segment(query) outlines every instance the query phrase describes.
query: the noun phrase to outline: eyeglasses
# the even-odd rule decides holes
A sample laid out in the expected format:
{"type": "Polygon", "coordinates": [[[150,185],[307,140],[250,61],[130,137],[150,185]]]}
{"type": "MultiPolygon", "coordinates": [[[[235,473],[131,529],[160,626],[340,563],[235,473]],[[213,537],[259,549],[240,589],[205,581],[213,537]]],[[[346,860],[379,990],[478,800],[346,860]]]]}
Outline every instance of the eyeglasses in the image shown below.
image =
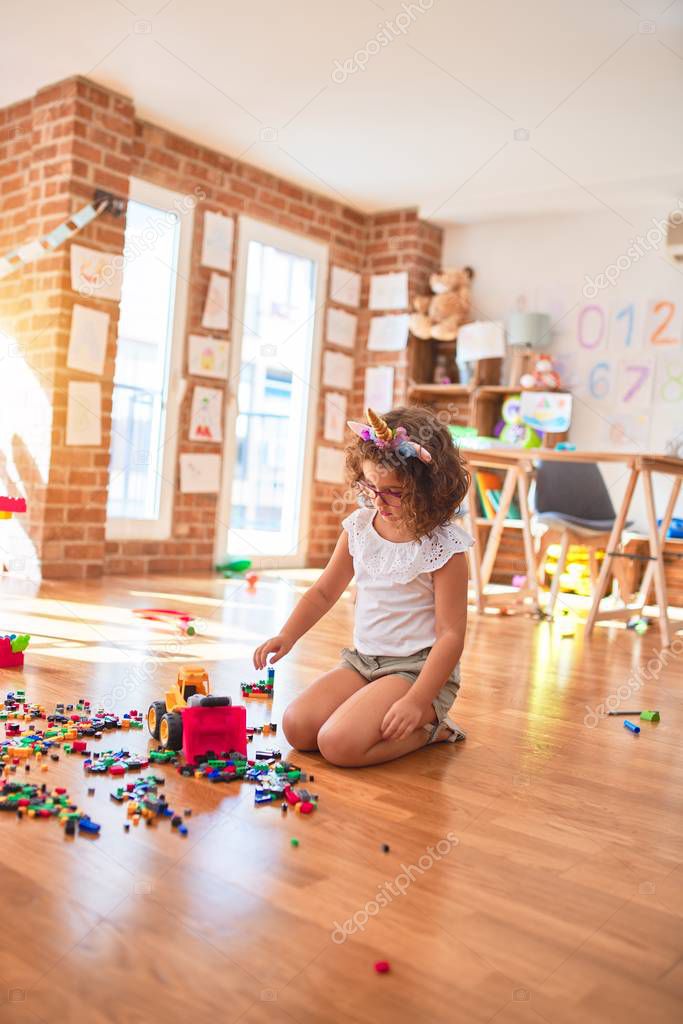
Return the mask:
{"type": "Polygon", "coordinates": [[[362,495],[368,498],[380,499],[387,505],[396,507],[400,505],[403,495],[402,491],[394,489],[380,490],[367,481],[363,480],[357,482],[358,489],[362,495]]]}

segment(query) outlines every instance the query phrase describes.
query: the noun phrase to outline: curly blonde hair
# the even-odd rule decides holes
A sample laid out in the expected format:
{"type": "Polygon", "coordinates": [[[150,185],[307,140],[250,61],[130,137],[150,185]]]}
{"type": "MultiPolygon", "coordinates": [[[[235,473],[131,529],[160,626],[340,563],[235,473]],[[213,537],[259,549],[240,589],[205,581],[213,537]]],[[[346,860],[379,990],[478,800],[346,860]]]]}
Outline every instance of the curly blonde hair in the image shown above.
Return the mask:
{"type": "Polygon", "coordinates": [[[394,449],[378,447],[374,442],[355,437],[346,449],[346,466],[349,482],[355,486],[363,480],[363,462],[367,460],[386,469],[394,469],[401,479],[403,488],[401,511],[403,520],[417,539],[429,534],[436,528],[451,519],[460,508],[470,486],[470,475],[447,428],[430,409],[413,406],[396,408],[382,416],[392,430],[403,425],[409,439],[417,442],[429,451],[433,461],[425,463],[416,457],[406,457],[394,449]]]}

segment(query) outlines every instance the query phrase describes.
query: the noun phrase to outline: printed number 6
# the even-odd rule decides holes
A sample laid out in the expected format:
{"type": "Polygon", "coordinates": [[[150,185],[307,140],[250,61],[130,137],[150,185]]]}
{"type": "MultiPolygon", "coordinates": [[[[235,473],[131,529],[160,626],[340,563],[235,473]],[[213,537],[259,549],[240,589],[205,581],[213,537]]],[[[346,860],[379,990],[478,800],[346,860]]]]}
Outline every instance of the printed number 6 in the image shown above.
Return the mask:
{"type": "Polygon", "coordinates": [[[610,388],[609,376],[610,368],[609,363],[605,362],[599,362],[594,365],[589,374],[588,382],[590,391],[594,398],[599,399],[605,398],[609,392],[610,388]]]}

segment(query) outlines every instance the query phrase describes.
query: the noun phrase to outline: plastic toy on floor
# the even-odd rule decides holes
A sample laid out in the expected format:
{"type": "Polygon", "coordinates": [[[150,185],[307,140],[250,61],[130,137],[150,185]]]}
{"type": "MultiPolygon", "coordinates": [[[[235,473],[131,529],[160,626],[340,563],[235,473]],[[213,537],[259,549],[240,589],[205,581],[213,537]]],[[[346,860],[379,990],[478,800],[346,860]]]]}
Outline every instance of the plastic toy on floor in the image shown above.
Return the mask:
{"type": "Polygon", "coordinates": [[[233,706],[229,696],[211,696],[208,674],[202,667],[192,667],[181,669],[175,683],[165,694],[165,699],[151,703],[148,712],[148,725],[151,735],[158,741],[164,750],[182,751],[186,761],[191,765],[209,752],[236,751],[246,756],[247,747],[246,724],[246,709],[241,706],[233,706]]]}
{"type": "Polygon", "coordinates": [[[137,617],[152,621],[166,622],[177,625],[180,630],[189,636],[195,635],[196,631],[194,624],[194,616],[184,612],[172,609],[133,609],[133,614],[137,617]]]}
{"type": "Polygon", "coordinates": [[[14,497],[0,496],[0,519],[10,519],[13,515],[24,513],[27,511],[26,499],[19,497],[14,497]]]}
{"type": "Polygon", "coordinates": [[[24,663],[24,652],[28,646],[30,639],[30,634],[10,634],[8,635],[0,636],[0,667],[6,668],[17,667],[22,667],[24,663]]]}
{"type": "Polygon", "coordinates": [[[251,698],[272,699],[274,690],[275,669],[268,666],[267,675],[267,680],[261,680],[255,683],[241,683],[241,691],[243,698],[251,698]]]}
{"type": "Polygon", "coordinates": [[[226,578],[240,578],[251,569],[252,564],[250,559],[229,559],[224,562],[219,563],[215,566],[215,570],[220,573],[226,578]]]}

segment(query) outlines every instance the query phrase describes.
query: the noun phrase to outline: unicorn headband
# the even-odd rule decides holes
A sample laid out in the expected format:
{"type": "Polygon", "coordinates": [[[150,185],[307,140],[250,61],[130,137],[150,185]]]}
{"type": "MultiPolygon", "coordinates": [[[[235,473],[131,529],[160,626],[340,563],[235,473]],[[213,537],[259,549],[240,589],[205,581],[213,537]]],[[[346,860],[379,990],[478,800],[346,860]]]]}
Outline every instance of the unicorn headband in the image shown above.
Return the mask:
{"type": "Polygon", "coordinates": [[[431,455],[425,448],[408,438],[406,429],[401,425],[392,430],[383,418],[377,414],[369,407],[366,412],[367,424],[354,421],[346,421],[349,428],[363,440],[370,441],[380,448],[387,448],[395,451],[407,458],[416,457],[425,463],[429,463],[433,460],[431,455]]]}

